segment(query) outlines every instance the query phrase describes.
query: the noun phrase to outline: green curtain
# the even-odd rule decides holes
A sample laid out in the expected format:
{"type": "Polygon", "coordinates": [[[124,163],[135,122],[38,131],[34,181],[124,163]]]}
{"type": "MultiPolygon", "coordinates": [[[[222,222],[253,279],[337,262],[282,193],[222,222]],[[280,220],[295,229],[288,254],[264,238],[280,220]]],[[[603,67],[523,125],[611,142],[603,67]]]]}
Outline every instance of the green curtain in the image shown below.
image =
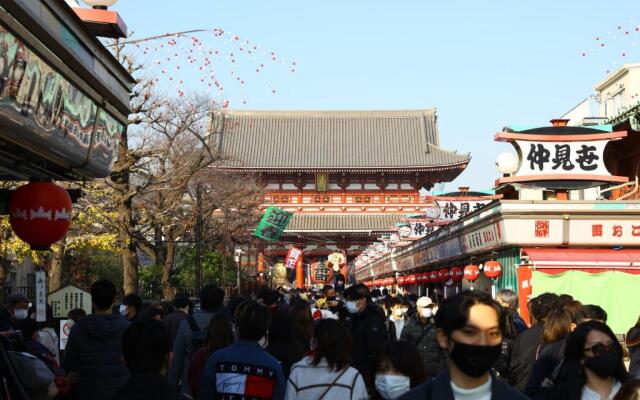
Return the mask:
{"type": "Polygon", "coordinates": [[[518,287],[517,276],[517,267],[520,263],[520,247],[515,247],[504,250],[498,253],[496,260],[500,262],[502,266],[502,275],[497,281],[497,290],[510,289],[516,292],[518,287]]]}
{"type": "Polygon", "coordinates": [[[573,270],[557,274],[547,274],[534,270],[532,281],[533,297],[545,292],[550,292],[558,294],[569,294],[584,304],[595,304],[600,306],[609,314],[607,323],[615,333],[620,334],[626,333],[636,322],[640,313],[640,295],[638,291],[640,287],[640,275],[614,271],[599,273],[590,273],[573,270]]]}

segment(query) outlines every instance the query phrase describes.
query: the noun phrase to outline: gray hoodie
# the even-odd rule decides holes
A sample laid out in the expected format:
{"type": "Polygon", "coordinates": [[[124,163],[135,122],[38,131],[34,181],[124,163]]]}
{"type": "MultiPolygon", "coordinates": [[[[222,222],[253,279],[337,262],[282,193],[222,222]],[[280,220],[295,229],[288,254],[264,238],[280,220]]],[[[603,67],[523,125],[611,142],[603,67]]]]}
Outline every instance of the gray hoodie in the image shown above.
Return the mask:
{"type": "Polygon", "coordinates": [[[75,372],[79,374],[76,386],[78,400],[94,400],[111,399],[117,390],[125,384],[129,377],[129,372],[123,361],[121,341],[121,336],[130,323],[119,315],[89,315],[78,321],[71,329],[65,351],[63,366],[67,373],[75,372]]]}

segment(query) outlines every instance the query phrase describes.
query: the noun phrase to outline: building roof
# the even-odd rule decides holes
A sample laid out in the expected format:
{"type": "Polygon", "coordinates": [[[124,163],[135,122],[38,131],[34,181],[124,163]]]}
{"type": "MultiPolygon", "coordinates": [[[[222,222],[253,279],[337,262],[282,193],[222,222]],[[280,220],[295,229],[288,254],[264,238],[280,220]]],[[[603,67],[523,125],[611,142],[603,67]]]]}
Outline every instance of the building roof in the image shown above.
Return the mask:
{"type": "Polygon", "coordinates": [[[368,214],[364,213],[360,214],[343,213],[335,214],[317,214],[295,213],[284,233],[289,235],[299,233],[357,233],[380,232],[390,232],[395,230],[394,224],[402,218],[405,214],[393,214],[389,213],[381,214],[368,214]]]}
{"type": "Polygon", "coordinates": [[[220,111],[214,119],[213,142],[226,158],[225,167],[258,170],[315,170],[338,171],[358,169],[367,170],[447,170],[454,169],[462,171],[471,158],[468,154],[459,154],[441,149],[436,119],[435,109],[411,111],[234,111],[228,110],[220,111]]]}

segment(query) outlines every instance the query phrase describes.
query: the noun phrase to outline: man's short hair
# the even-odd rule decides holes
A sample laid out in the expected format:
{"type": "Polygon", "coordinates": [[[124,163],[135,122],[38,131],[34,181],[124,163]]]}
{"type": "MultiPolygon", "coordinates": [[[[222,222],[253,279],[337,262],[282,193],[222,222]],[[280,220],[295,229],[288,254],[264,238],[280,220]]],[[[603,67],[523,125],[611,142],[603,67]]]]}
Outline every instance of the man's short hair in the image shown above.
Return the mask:
{"type": "Polygon", "coordinates": [[[266,307],[253,300],[248,300],[238,306],[235,313],[235,317],[238,333],[238,337],[240,340],[257,341],[261,339],[268,331],[270,324],[270,315],[266,307]]]}
{"type": "Polygon", "coordinates": [[[167,362],[170,349],[170,340],[166,330],[160,321],[145,318],[135,322],[126,329],[122,336],[122,350],[125,363],[132,374],[138,373],[155,372],[159,372],[167,362]]]}
{"type": "Polygon", "coordinates": [[[443,301],[435,317],[435,324],[438,329],[442,329],[450,338],[452,332],[462,328],[467,324],[471,307],[478,304],[488,305],[496,310],[496,318],[499,320],[501,333],[505,331],[504,320],[501,316],[501,307],[488,293],[481,291],[464,290],[458,294],[443,301]]]}
{"type": "Polygon", "coordinates": [[[110,309],[115,300],[116,294],[116,288],[114,284],[109,280],[105,279],[100,279],[93,283],[90,291],[92,300],[97,310],[106,310],[110,309]]]}
{"type": "Polygon", "coordinates": [[[329,291],[333,289],[334,289],[332,285],[324,285],[322,289],[322,292],[325,297],[329,291]]]}
{"type": "Polygon", "coordinates": [[[7,306],[12,308],[22,303],[29,303],[29,299],[23,294],[19,293],[14,293],[7,296],[6,301],[7,306]]]}
{"type": "Polygon", "coordinates": [[[370,297],[370,295],[368,287],[362,284],[353,285],[346,289],[343,295],[346,300],[352,301],[356,301],[364,298],[368,300],[370,297]]]}
{"type": "Polygon", "coordinates": [[[555,294],[551,293],[543,293],[531,300],[530,306],[532,315],[534,316],[537,321],[544,321],[551,310],[555,309],[560,307],[560,301],[559,297],[555,294]]]}
{"type": "Polygon", "coordinates": [[[503,303],[507,304],[507,307],[511,310],[516,310],[518,303],[518,297],[516,293],[512,290],[508,289],[503,289],[498,291],[495,298],[503,303]]]}
{"type": "Polygon", "coordinates": [[[136,309],[136,313],[139,313],[141,311],[143,303],[142,304],[142,299],[138,295],[134,293],[130,293],[125,296],[123,300],[123,304],[130,308],[136,309]]]}
{"type": "Polygon", "coordinates": [[[222,304],[224,299],[224,291],[216,285],[212,284],[206,284],[200,291],[200,305],[202,310],[207,311],[214,311],[218,309],[222,304]]]}
{"type": "Polygon", "coordinates": [[[390,300],[389,306],[392,308],[392,307],[399,306],[404,306],[404,304],[401,298],[397,297],[392,297],[390,300]]]}
{"type": "Polygon", "coordinates": [[[188,306],[192,306],[193,305],[188,295],[182,294],[175,296],[174,301],[174,303],[173,301],[175,307],[179,309],[182,309],[188,306]]]}
{"type": "Polygon", "coordinates": [[[608,315],[604,309],[597,305],[590,305],[583,305],[580,310],[576,312],[576,316],[575,318],[578,324],[591,320],[596,320],[605,323],[607,322],[608,315]]]}
{"type": "Polygon", "coordinates": [[[280,294],[278,292],[268,288],[263,288],[258,292],[257,297],[258,299],[262,300],[263,304],[270,306],[276,304],[280,298],[280,294]]]}

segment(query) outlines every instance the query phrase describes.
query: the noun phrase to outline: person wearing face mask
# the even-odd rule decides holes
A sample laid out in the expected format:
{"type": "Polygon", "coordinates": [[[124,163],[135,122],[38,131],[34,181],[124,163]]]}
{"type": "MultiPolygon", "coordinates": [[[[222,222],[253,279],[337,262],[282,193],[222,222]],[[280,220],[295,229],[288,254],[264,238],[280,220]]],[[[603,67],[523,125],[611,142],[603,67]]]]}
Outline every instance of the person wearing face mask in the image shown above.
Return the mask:
{"type": "Polygon", "coordinates": [[[427,297],[420,297],[416,303],[416,313],[410,318],[401,331],[400,340],[408,343],[416,347],[422,358],[427,376],[432,377],[444,369],[445,366],[441,351],[436,340],[436,330],[434,322],[434,305],[431,299],[427,297]]]}
{"type": "Polygon", "coordinates": [[[554,386],[543,389],[532,398],[536,400],[612,400],[620,389],[622,384],[627,380],[628,376],[623,360],[623,350],[615,335],[607,325],[601,322],[593,320],[578,325],[568,338],[564,355],[564,359],[554,386]]]}
{"type": "Polygon", "coordinates": [[[169,336],[161,322],[151,319],[143,318],[127,327],[121,338],[124,362],[131,375],[125,385],[117,391],[113,399],[123,400],[138,399],[171,400],[185,400],[190,398],[179,393],[177,389],[170,384],[166,378],[168,368],[170,349],[169,336]]]}
{"type": "Polygon", "coordinates": [[[445,300],[441,305],[435,319],[437,340],[440,347],[447,355],[447,368],[436,376],[402,396],[401,400],[512,400],[528,399],[517,391],[495,376],[491,371],[492,366],[496,363],[501,351],[503,319],[500,318],[501,308],[487,293],[480,291],[471,291],[467,290],[445,300]]]}
{"type": "Polygon", "coordinates": [[[29,301],[27,297],[18,293],[9,295],[6,299],[6,307],[0,311],[0,332],[6,331],[15,330],[15,326],[18,320],[26,319],[28,315],[28,311],[29,301]]]}
{"type": "Polygon", "coordinates": [[[386,344],[388,340],[384,315],[381,309],[376,305],[371,303],[368,288],[362,284],[357,284],[346,289],[344,293],[344,297],[347,301],[346,308],[350,315],[350,319],[344,323],[350,331],[351,336],[354,340],[351,352],[351,360],[353,365],[362,373],[365,378],[367,386],[371,389],[373,388],[373,382],[370,378],[375,367],[375,361],[379,352],[386,344]]]}
{"type": "Polygon", "coordinates": [[[388,336],[390,341],[395,341],[399,340],[404,326],[407,320],[406,312],[407,314],[408,305],[403,303],[402,299],[398,297],[392,297],[389,302],[390,310],[390,314],[388,319],[386,323],[388,336]]]}
{"type": "Polygon", "coordinates": [[[427,378],[422,359],[415,347],[405,342],[390,342],[382,351],[378,359],[375,377],[375,391],[372,396],[372,400],[377,400],[381,399],[388,400],[396,399],[413,388],[424,382],[427,378]]]}
{"type": "Polygon", "coordinates": [[[270,314],[266,307],[254,301],[247,301],[236,308],[235,315],[238,341],[226,348],[219,350],[210,357],[206,364],[200,386],[200,399],[221,399],[244,398],[269,399],[280,399],[284,398],[285,380],[282,368],[279,362],[264,349],[268,344],[268,331],[270,324],[270,314]]]}

